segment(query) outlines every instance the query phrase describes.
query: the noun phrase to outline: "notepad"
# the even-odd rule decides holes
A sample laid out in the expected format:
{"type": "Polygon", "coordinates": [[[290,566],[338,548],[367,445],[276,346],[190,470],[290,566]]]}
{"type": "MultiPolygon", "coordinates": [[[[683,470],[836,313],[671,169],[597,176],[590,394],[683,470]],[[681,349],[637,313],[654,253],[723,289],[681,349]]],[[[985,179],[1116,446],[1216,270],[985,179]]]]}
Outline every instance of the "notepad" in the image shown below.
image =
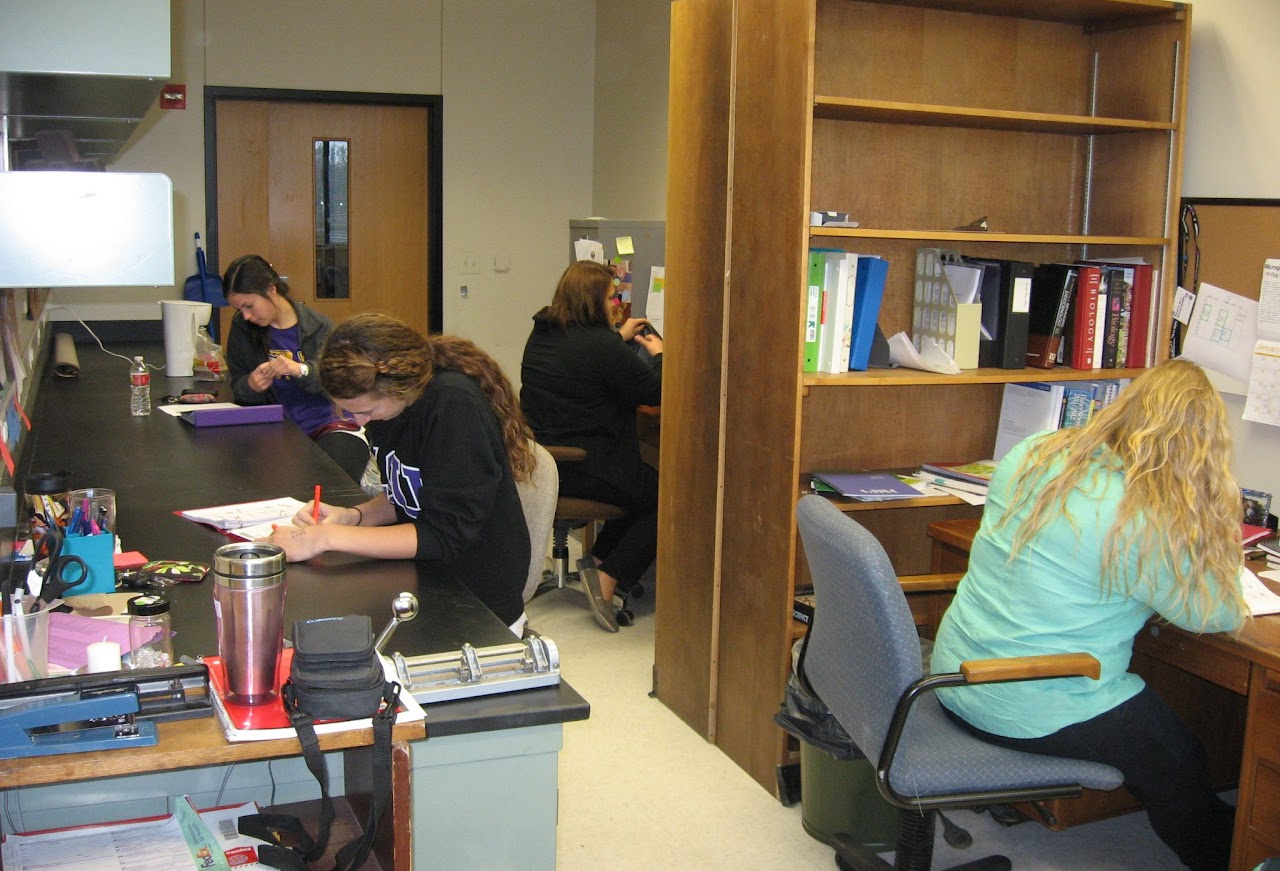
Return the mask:
{"type": "Polygon", "coordinates": [[[243,528],[278,523],[288,523],[298,511],[307,504],[290,496],[273,499],[181,511],[178,515],[195,522],[213,526],[222,530],[239,530],[243,528]]]}

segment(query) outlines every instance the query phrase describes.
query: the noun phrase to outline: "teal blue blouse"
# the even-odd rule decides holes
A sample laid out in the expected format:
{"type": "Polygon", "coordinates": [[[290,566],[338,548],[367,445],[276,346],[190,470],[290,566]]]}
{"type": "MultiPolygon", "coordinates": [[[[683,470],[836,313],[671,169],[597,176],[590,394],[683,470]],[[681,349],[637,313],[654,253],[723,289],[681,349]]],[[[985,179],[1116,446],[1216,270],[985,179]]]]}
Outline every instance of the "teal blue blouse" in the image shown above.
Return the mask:
{"type": "MultiPolygon", "coordinates": [[[[998,464],[991,483],[982,522],[973,543],[968,568],[941,623],[932,653],[932,672],[954,672],[964,660],[1089,651],[1101,662],[1101,679],[1065,678],[978,685],[938,692],[942,704],[985,732],[1018,738],[1040,737],[1104,713],[1137,694],[1144,685],[1140,677],[1128,672],[1134,636],[1155,613],[1186,629],[1216,631],[1236,628],[1240,618],[1226,605],[1218,606],[1203,623],[1199,611],[1183,612],[1174,590],[1172,571],[1148,562],[1144,569],[1155,581],[1131,595],[1103,594],[1100,581],[1103,542],[1115,519],[1124,488],[1123,474],[1098,462],[1067,500],[1067,512],[1049,520],[1010,565],[1007,561],[1016,531],[1030,515],[1027,507],[997,529],[1017,482],[1015,474],[1035,436],[1020,443],[998,464]]],[[[1061,464],[1055,459],[1044,472],[1048,477],[1058,474],[1061,464]]]]}

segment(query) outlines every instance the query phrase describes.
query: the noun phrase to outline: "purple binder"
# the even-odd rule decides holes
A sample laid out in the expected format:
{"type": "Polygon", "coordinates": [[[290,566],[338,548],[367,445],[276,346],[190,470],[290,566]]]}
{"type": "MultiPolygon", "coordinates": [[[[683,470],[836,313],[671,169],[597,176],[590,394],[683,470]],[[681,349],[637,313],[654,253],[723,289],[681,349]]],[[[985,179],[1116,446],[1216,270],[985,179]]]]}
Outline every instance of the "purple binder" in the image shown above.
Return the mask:
{"type": "Polygon", "coordinates": [[[244,424],[281,422],[283,418],[283,410],[281,404],[266,404],[268,405],[244,406],[233,408],[199,409],[181,413],[180,417],[195,427],[211,427],[244,424]]]}

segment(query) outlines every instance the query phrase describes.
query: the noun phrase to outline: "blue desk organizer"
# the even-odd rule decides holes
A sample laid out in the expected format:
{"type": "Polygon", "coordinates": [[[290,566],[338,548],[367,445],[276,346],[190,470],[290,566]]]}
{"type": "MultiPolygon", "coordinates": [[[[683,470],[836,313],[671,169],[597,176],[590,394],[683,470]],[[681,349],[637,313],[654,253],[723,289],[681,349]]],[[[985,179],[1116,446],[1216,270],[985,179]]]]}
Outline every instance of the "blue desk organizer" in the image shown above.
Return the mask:
{"type": "Polygon", "coordinates": [[[114,593],[116,586],[114,565],[115,535],[107,532],[95,535],[66,534],[63,542],[62,555],[77,555],[84,560],[88,568],[89,576],[87,583],[71,590],[68,595],[81,595],[91,593],[114,593]]]}

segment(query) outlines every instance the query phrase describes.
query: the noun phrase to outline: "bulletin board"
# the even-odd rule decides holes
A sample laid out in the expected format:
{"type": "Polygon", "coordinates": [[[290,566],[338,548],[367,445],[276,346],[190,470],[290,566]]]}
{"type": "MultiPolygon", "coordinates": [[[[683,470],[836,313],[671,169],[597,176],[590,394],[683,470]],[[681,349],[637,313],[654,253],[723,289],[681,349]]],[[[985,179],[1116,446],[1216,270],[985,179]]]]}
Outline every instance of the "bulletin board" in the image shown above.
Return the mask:
{"type": "Polygon", "coordinates": [[[1199,280],[1251,299],[1258,299],[1265,259],[1280,258],[1280,199],[1183,198],[1184,216],[1180,249],[1186,264],[1179,283],[1191,290],[1197,252],[1199,256],[1199,280]],[[1185,214],[1187,205],[1194,209],[1196,221],[1190,226],[1185,214]]]}

